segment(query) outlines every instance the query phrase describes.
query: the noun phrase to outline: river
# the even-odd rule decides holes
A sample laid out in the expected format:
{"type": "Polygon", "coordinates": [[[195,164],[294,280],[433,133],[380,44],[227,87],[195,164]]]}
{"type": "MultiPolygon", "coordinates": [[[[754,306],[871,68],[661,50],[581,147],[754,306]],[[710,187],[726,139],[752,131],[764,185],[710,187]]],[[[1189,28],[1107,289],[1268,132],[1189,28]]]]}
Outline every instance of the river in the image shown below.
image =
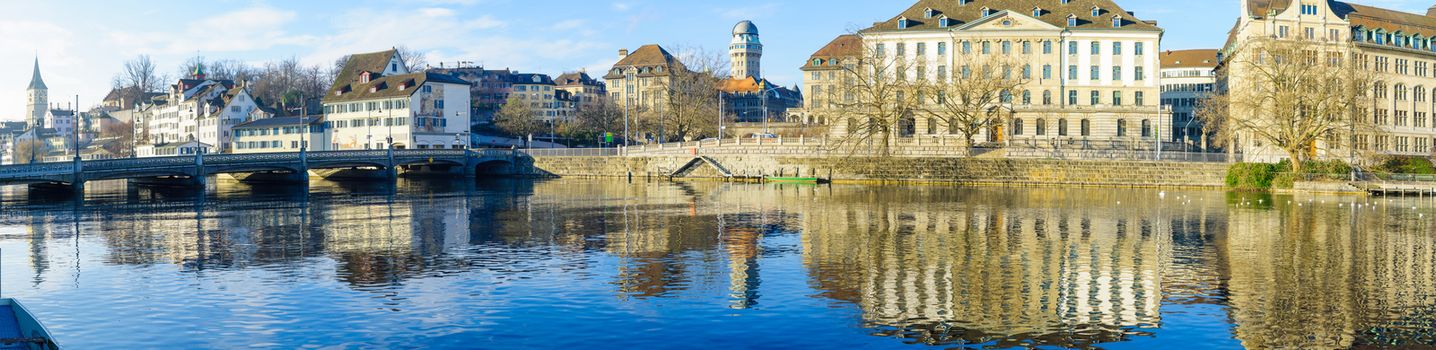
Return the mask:
{"type": "Polygon", "coordinates": [[[317,183],[308,188],[217,183],[206,191],[158,190],[95,182],[83,201],[11,187],[0,191],[0,291],[25,303],[60,340],[72,349],[199,348],[809,348],[1096,347],[1114,349],[1187,348],[1335,348],[1436,345],[1436,202],[1426,199],[1264,195],[1220,192],[1109,189],[822,186],[560,180],[401,180],[397,185],[317,183]]]}

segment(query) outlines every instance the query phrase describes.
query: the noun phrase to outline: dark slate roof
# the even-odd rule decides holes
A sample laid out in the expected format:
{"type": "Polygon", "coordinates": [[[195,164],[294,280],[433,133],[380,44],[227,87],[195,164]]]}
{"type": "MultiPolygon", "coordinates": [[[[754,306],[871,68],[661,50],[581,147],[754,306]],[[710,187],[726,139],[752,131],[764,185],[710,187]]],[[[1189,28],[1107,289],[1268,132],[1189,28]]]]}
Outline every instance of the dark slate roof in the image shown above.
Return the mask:
{"type": "Polygon", "coordinates": [[[239,124],[234,126],[235,129],[248,128],[254,128],[258,129],[291,126],[296,126],[308,124],[315,124],[323,119],[319,116],[311,116],[309,117],[278,117],[259,119],[239,124]]]}
{"type": "Polygon", "coordinates": [[[510,76],[510,83],[513,84],[538,85],[555,85],[555,82],[547,74],[525,73],[518,73],[510,76]]]}
{"type": "MultiPolygon", "coordinates": [[[[1383,29],[1389,32],[1395,32],[1399,31],[1408,34],[1420,34],[1427,37],[1436,36],[1436,17],[1338,1],[1330,1],[1329,5],[1333,12],[1340,17],[1345,19],[1353,26],[1358,26],[1370,29],[1383,29]]],[[[1292,0],[1243,0],[1247,2],[1248,16],[1255,17],[1263,17],[1282,12],[1292,6],[1292,0]]]]}
{"type": "Polygon", "coordinates": [[[48,89],[43,81],[38,64],[38,58],[35,58],[32,79],[27,89],[38,90],[43,90],[48,89]]]}
{"type": "Polygon", "coordinates": [[[346,102],[386,98],[405,97],[410,96],[427,82],[444,83],[467,85],[473,84],[449,74],[426,72],[416,73],[378,77],[367,83],[363,83],[357,80],[352,83],[342,85],[336,82],[336,87],[322,101],[326,103],[337,102],[346,102]],[[404,89],[400,89],[400,85],[408,86],[404,89]],[[345,91],[341,94],[335,94],[339,91],[345,91]]]}
{"type": "Polygon", "coordinates": [[[992,16],[1004,11],[1009,11],[1015,14],[1031,17],[1035,8],[1041,8],[1043,14],[1035,18],[1058,28],[1139,31],[1160,31],[1155,22],[1144,21],[1124,10],[1111,0],[1071,0],[1064,4],[1059,0],[969,0],[966,5],[960,5],[958,0],[919,0],[905,11],[887,21],[877,23],[862,32],[914,31],[929,30],[945,30],[981,20],[983,7],[989,8],[992,16]],[[1112,27],[1112,18],[1119,15],[1123,18],[1123,25],[1119,28],[1112,27]],[[1076,26],[1067,26],[1068,15],[1075,15],[1078,20],[1076,26]],[[945,16],[951,20],[949,28],[940,27],[940,19],[945,16]],[[901,28],[898,23],[903,17],[910,21],[908,28],[901,28]],[[1093,7],[1100,8],[1099,16],[1092,16],[1093,7]],[[929,8],[933,16],[927,17],[929,8]]]}
{"type": "Polygon", "coordinates": [[[327,94],[333,96],[336,90],[344,86],[358,83],[361,72],[370,72],[375,74],[379,74],[385,71],[394,56],[398,54],[396,48],[384,51],[350,55],[345,65],[337,74],[333,84],[327,94]]]}

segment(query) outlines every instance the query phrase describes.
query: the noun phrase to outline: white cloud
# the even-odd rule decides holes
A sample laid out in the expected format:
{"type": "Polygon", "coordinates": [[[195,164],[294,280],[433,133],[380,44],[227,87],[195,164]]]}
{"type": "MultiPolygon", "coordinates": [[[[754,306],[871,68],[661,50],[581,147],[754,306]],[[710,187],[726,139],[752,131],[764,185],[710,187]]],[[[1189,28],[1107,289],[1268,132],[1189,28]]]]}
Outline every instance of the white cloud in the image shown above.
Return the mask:
{"type": "Polygon", "coordinates": [[[289,45],[306,45],[314,42],[315,37],[304,35],[291,35],[283,29],[297,18],[296,12],[281,10],[266,6],[257,6],[190,21],[183,30],[176,30],[152,32],[137,32],[115,31],[105,34],[110,44],[127,50],[126,55],[145,53],[157,55],[236,52],[254,51],[289,45]]]}

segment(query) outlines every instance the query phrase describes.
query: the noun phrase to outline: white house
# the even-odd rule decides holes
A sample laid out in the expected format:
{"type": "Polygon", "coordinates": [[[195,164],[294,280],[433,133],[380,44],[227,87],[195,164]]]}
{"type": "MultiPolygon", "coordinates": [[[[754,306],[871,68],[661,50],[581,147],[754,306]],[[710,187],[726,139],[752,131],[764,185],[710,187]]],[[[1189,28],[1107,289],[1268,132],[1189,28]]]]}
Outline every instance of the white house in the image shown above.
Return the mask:
{"type": "Polygon", "coordinates": [[[396,49],[379,52],[352,55],[323,100],[327,128],[331,133],[329,149],[340,150],[397,148],[402,149],[452,148],[466,146],[470,115],[470,83],[448,74],[425,72],[411,73],[404,66],[396,49]]]}

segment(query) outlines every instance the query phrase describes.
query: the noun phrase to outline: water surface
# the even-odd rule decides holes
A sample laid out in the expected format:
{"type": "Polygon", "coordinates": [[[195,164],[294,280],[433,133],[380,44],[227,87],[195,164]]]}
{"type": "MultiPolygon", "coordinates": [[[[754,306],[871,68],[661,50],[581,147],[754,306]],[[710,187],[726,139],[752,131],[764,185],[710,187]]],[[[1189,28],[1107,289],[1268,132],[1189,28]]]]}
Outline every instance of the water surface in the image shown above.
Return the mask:
{"type": "Polygon", "coordinates": [[[1288,196],[1147,190],[822,186],[594,181],[405,180],[396,185],[320,183],[308,188],[221,183],[202,193],[94,183],[83,201],[9,188],[0,191],[0,241],[4,296],[20,298],[70,348],[794,348],[1195,348],[1335,348],[1436,346],[1436,204],[1429,199],[1288,196]]]}

